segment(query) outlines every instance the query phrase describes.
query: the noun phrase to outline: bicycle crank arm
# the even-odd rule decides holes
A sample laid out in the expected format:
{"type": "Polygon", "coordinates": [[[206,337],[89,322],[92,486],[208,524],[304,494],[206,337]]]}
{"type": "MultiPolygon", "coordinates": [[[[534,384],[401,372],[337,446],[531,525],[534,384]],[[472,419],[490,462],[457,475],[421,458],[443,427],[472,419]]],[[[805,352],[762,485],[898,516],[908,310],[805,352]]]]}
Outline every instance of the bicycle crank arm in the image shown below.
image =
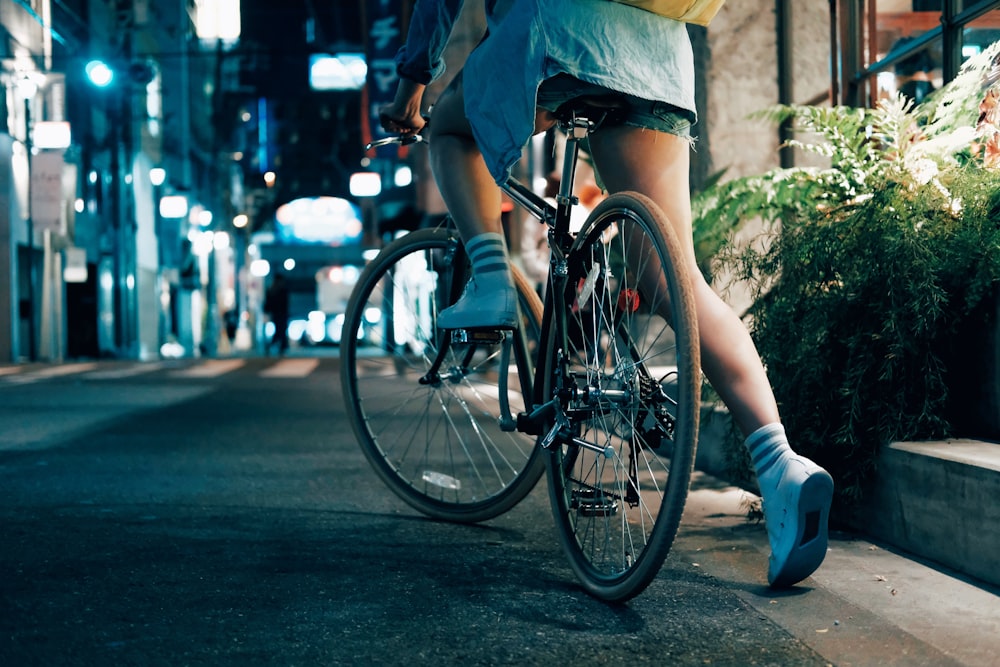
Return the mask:
{"type": "Polygon", "coordinates": [[[498,423],[501,430],[505,432],[513,432],[517,430],[517,422],[511,413],[509,403],[508,387],[509,365],[511,346],[513,340],[513,336],[506,335],[502,342],[498,374],[499,374],[498,382],[500,409],[500,413],[498,419],[498,423]]]}
{"type": "Polygon", "coordinates": [[[517,420],[517,430],[528,435],[540,435],[542,431],[542,425],[554,416],[559,403],[558,399],[553,399],[536,407],[529,413],[519,413],[517,420]]]}

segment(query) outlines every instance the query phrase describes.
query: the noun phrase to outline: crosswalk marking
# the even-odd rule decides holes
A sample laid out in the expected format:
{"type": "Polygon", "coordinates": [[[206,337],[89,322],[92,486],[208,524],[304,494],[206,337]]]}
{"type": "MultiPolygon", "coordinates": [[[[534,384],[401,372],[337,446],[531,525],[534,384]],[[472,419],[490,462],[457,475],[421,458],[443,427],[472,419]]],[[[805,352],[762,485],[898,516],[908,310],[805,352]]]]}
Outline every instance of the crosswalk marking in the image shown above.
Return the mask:
{"type": "Polygon", "coordinates": [[[245,365],[245,360],[241,359],[219,359],[217,360],[207,360],[202,363],[192,367],[180,370],[171,371],[169,375],[173,377],[202,378],[210,378],[217,377],[236,370],[245,365]]]}
{"type": "Polygon", "coordinates": [[[101,380],[114,379],[121,379],[135,376],[159,370],[166,365],[162,362],[145,362],[127,366],[122,368],[97,370],[88,374],[86,379],[97,379],[101,380]]]}
{"type": "MultiPolygon", "coordinates": [[[[211,359],[191,360],[191,365],[178,369],[168,362],[158,361],[137,362],[132,364],[89,362],[64,363],[47,366],[22,366],[16,365],[0,367],[0,384],[29,384],[60,377],[78,375],[85,380],[121,380],[164,370],[169,377],[209,379],[218,377],[247,366],[247,359],[237,358],[233,359],[211,359]]],[[[276,360],[257,372],[260,378],[305,378],[317,369],[321,360],[315,357],[293,357],[276,360]]]]}
{"type": "Polygon", "coordinates": [[[259,374],[260,377],[274,378],[302,378],[307,376],[319,365],[319,359],[315,358],[296,358],[292,359],[282,359],[277,363],[263,370],[259,374]]]}
{"type": "Polygon", "coordinates": [[[7,383],[22,384],[26,384],[57,377],[81,373],[97,368],[97,363],[91,362],[82,362],[56,365],[35,370],[19,375],[12,375],[6,378],[7,383]]]}

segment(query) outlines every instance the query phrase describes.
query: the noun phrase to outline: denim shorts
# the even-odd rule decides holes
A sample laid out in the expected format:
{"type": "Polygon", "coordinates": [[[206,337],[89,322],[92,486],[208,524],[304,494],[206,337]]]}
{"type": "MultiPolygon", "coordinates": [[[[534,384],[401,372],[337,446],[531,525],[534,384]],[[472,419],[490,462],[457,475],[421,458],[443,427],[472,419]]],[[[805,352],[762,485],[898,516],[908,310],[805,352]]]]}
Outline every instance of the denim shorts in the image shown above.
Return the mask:
{"type": "Polygon", "coordinates": [[[626,109],[616,122],[620,124],[664,132],[683,138],[689,138],[694,117],[692,113],[665,102],[648,100],[616,91],[594,84],[582,81],[568,74],[560,74],[543,81],[538,90],[536,102],[537,106],[553,112],[567,102],[580,97],[599,97],[616,99],[626,103],[626,109]]]}

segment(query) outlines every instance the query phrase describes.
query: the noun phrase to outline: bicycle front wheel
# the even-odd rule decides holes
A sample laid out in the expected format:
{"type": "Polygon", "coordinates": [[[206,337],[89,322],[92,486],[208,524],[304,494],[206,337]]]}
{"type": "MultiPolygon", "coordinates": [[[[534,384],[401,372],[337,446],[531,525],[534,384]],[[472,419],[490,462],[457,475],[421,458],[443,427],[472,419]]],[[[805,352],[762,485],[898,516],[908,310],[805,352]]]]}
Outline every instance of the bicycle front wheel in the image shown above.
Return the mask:
{"type": "MultiPolygon", "coordinates": [[[[510,509],[530,491],[544,472],[544,462],[534,446],[534,438],[499,429],[499,377],[506,373],[510,410],[523,410],[522,390],[531,383],[528,361],[516,342],[509,366],[501,369],[499,344],[451,345],[436,325],[437,313],[455,300],[465,284],[469,268],[458,237],[444,228],[415,231],[387,245],[363,271],[347,307],[341,344],[342,384],[351,424],[362,450],[380,478],[404,501],[429,516],[450,521],[475,522],[490,519],[510,509]],[[431,368],[437,359],[442,362],[436,372],[431,368]]],[[[542,303],[521,275],[515,271],[526,337],[536,341],[542,303]]]]}
{"type": "Polygon", "coordinates": [[[699,346],[693,294],[681,246],[660,209],[651,200],[634,192],[610,196],[591,213],[570,251],[561,320],[553,324],[546,351],[545,396],[560,396],[560,406],[550,430],[548,469],[552,507],[561,543],[578,578],[590,593],[605,600],[622,601],[640,593],[658,573],[678,530],[692,471],[698,427],[700,384],[699,346]]]}

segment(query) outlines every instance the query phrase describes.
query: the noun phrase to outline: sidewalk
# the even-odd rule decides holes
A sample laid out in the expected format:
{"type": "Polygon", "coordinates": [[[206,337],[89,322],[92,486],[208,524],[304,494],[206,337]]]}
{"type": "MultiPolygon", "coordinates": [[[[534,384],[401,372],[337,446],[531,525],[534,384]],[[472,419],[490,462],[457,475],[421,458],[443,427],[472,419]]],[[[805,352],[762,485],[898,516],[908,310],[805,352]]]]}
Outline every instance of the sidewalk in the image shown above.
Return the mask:
{"type": "MultiPolygon", "coordinates": [[[[968,576],[996,590],[1000,589],[1000,442],[951,438],[941,441],[893,443],[881,449],[869,491],[862,504],[849,520],[851,529],[907,553],[968,576]]],[[[731,419],[723,408],[707,406],[703,408],[696,464],[697,469],[724,479],[730,479],[725,444],[732,436],[731,419]]]]}
{"type": "Polygon", "coordinates": [[[855,535],[832,534],[828,555],[822,567],[809,579],[790,591],[773,591],[766,586],[766,562],[769,549],[763,525],[747,521],[747,502],[757,497],[701,472],[695,474],[679,539],[670,557],[683,560],[723,582],[732,582],[733,591],[760,614],[780,626],[838,667],[858,665],[947,666],[989,667],[996,664],[1000,650],[1000,597],[997,590],[906,554],[855,535]]]}

